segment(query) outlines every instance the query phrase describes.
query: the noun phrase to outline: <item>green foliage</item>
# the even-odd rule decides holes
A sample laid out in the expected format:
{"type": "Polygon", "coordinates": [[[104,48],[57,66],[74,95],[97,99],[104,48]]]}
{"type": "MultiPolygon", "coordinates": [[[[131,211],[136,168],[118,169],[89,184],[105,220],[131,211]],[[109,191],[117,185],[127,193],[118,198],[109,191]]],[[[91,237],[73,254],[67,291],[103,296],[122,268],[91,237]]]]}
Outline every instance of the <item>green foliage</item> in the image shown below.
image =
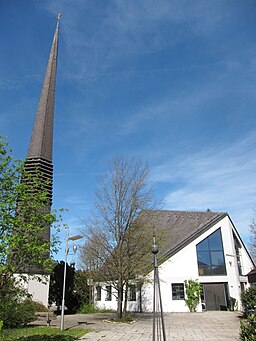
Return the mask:
{"type": "Polygon", "coordinates": [[[79,310],[79,313],[84,314],[99,313],[100,311],[101,313],[100,308],[99,308],[93,304],[89,303],[82,305],[79,310]]]}
{"type": "Polygon", "coordinates": [[[76,297],[80,307],[85,304],[89,303],[90,299],[89,291],[89,287],[87,283],[88,278],[88,274],[85,271],[81,270],[76,270],[74,274],[74,291],[76,295],[76,297]]]}
{"type": "Polygon", "coordinates": [[[86,303],[79,309],[79,313],[84,314],[102,313],[111,313],[115,312],[115,310],[109,309],[103,309],[98,307],[91,303],[86,303]]]}
{"type": "Polygon", "coordinates": [[[57,241],[55,237],[51,244],[42,236],[46,225],[51,225],[59,221],[55,213],[50,213],[45,209],[49,204],[49,200],[45,182],[40,176],[40,173],[30,174],[25,171],[23,163],[18,160],[14,160],[6,142],[0,136],[0,224],[1,228],[0,235],[0,291],[4,289],[6,277],[11,277],[15,273],[25,272],[26,268],[36,268],[44,272],[51,271],[53,264],[53,260],[47,256],[51,247],[56,251],[57,241]]]}
{"type": "Polygon", "coordinates": [[[4,341],[11,341],[15,340],[22,341],[60,341],[71,341],[76,340],[90,331],[91,330],[79,329],[66,330],[62,332],[59,329],[47,327],[29,327],[31,328],[4,330],[4,341]]]}
{"type": "Polygon", "coordinates": [[[35,312],[48,312],[50,311],[46,306],[39,302],[33,301],[32,302],[34,309],[35,312]]]}
{"type": "Polygon", "coordinates": [[[21,301],[13,300],[2,302],[0,302],[0,318],[3,322],[4,329],[5,328],[13,328],[26,326],[28,323],[34,321],[36,318],[34,313],[35,313],[34,307],[33,303],[31,299],[27,298],[27,299],[21,301]]]}
{"type": "Polygon", "coordinates": [[[202,292],[202,287],[200,283],[196,280],[185,280],[186,297],[185,301],[190,311],[191,312],[195,312],[200,301],[202,292]]]}
{"type": "Polygon", "coordinates": [[[135,320],[134,319],[132,316],[128,315],[125,316],[121,317],[123,318],[114,318],[110,319],[111,322],[122,323],[131,323],[135,320]]]}
{"type": "Polygon", "coordinates": [[[52,270],[54,262],[51,254],[57,251],[58,241],[55,235],[50,243],[44,235],[45,227],[56,223],[62,220],[60,215],[58,218],[56,212],[49,213],[49,209],[50,204],[46,187],[48,184],[40,175],[40,173],[35,170],[34,174],[27,173],[22,162],[18,160],[14,160],[11,154],[11,150],[1,136],[0,139],[0,318],[4,323],[4,327],[12,327],[25,325],[34,319],[34,310],[31,301],[21,299],[25,294],[21,288],[21,281],[28,281],[28,277],[24,275],[29,269],[36,269],[42,273],[48,273],[52,270]],[[19,273],[22,275],[15,279],[13,275],[19,273]]]}
{"type": "Polygon", "coordinates": [[[250,315],[247,320],[241,322],[240,331],[240,340],[243,341],[256,341],[256,316],[254,315],[250,315]]]}
{"type": "MultiPolygon", "coordinates": [[[[60,311],[62,300],[63,288],[64,266],[65,265],[64,261],[61,261],[54,264],[56,264],[53,270],[50,281],[49,299],[49,303],[51,304],[55,303],[60,311]]],[[[65,304],[69,311],[70,312],[76,312],[79,306],[78,300],[75,293],[74,288],[74,284],[75,268],[67,264],[66,269],[66,274],[65,297],[65,304]]]]}
{"type": "Polygon", "coordinates": [[[243,292],[242,292],[241,296],[242,304],[244,309],[244,313],[245,317],[249,316],[250,315],[250,311],[252,311],[256,309],[256,286],[249,288],[243,292]]]}

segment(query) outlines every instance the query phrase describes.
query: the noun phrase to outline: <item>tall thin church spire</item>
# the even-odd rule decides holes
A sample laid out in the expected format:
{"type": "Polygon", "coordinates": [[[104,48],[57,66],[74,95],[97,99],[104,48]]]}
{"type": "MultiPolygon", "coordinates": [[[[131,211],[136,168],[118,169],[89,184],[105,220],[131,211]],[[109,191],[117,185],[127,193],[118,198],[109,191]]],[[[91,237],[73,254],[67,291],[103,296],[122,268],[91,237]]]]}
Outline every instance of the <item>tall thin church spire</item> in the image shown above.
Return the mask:
{"type": "Polygon", "coordinates": [[[41,158],[52,162],[53,127],[54,110],[55,94],[55,89],[56,75],[57,65],[58,43],[58,35],[59,29],[60,13],[58,16],[57,24],[53,40],[49,58],[44,80],[42,88],[33,129],[29,148],[27,158],[41,158]]]}
{"type": "MultiPolygon", "coordinates": [[[[58,14],[57,23],[51,48],[47,67],[38,105],[31,138],[27,157],[25,161],[25,169],[27,173],[32,175],[39,171],[40,176],[43,183],[44,189],[48,195],[49,203],[41,209],[46,213],[50,213],[52,201],[52,189],[53,169],[52,158],[53,136],[54,109],[55,95],[55,89],[57,65],[58,45],[58,39],[60,16],[62,15],[58,14]]],[[[46,241],[50,241],[50,226],[45,226],[42,236],[46,241]]]]}

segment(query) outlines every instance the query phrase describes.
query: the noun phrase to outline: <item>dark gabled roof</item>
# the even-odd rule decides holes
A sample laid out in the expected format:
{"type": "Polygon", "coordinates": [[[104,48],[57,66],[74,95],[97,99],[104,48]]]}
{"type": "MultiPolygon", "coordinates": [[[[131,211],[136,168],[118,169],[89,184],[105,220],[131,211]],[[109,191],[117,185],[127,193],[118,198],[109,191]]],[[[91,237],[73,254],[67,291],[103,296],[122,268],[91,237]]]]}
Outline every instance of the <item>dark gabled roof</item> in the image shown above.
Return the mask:
{"type": "Polygon", "coordinates": [[[163,256],[167,259],[183,248],[215,224],[228,215],[227,213],[219,212],[195,212],[181,211],[159,210],[147,210],[142,212],[141,213],[139,219],[147,223],[146,225],[155,229],[156,237],[156,241],[159,247],[159,257],[163,256]]]}

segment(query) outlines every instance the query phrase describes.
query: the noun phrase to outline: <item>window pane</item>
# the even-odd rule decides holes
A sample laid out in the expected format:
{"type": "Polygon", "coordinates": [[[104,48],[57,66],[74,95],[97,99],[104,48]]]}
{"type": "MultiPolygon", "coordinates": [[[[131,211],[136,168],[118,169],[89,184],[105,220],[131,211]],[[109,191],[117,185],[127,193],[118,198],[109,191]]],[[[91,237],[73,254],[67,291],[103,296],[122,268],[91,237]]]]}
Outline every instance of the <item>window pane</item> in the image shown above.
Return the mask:
{"type": "Polygon", "coordinates": [[[96,289],[96,300],[99,301],[101,300],[101,286],[97,286],[96,289]]]}
{"type": "Polygon", "coordinates": [[[128,300],[131,301],[136,301],[136,286],[134,285],[130,285],[128,289],[128,300]]]}
{"type": "Polygon", "coordinates": [[[215,266],[224,265],[224,261],[223,252],[221,251],[213,251],[212,250],[211,255],[212,266],[215,266]]]}
{"type": "Polygon", "coordinates": [[[111,291],[112,287],[110,286],[106,286],[106,296],[105,300],[107,301],[111,301],[112,295],[111,296],[112,290],[111,291]]]}
{"type": "Polygon", "coordinates": [[[226,274],[224,258],[223,253],[222,251],[213,251],[211,252],[212,264],[212,270],[213,274],[226,274]]]}
{"type": "Polygon", "coordinates": [[[207,238],[205,239],[196,246],[198,252],[199,251],[208,251],[209,247],[208,246],[208,240],[207,238]]]}
{"type": "Polygon", "coordinates": [[[213,250],[222,250],[223,248],[222,246],[221,233],[219,228],[218,230],[214,232],[214,233],[209,236],[209,242],[211,252],[213,250]]]}
{"type": "Polygon", "coordinates": [[[211,266],[210,253],[208,252],[198,252],[197,255],[198,261],[198,265],[206,267],[210,267],[211,266]]]}
{"type": "Polygon", "coordinates": [[[182,283],[178,284],[172,284],[172,299],[175,300],[184,300],[184,284],[182,283]]]}

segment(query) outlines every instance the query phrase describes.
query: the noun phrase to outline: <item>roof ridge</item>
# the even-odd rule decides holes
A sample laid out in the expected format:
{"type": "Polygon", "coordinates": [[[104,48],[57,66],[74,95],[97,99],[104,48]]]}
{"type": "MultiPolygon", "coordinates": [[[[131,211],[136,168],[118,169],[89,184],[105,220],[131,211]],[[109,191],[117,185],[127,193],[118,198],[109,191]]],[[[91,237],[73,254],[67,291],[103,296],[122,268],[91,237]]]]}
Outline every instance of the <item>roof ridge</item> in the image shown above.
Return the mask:
{"type": "Polygon", "coordinates": [[[163,209],[165,210],[159,209],[151,209],[153,210],[147,209],[149,210],[142,210],[143,213],[143,211],[146,212],[164,212],[187,213],[193,214],[193,213],[197,214],[195,213],[205,213],[205,214],[209,213],[214,214],[214,213],[217,214],[225,214],[228,212],[220,211],[194,211],[190,210],[192,211],[186,210],[171,210],[163,209]]]}

